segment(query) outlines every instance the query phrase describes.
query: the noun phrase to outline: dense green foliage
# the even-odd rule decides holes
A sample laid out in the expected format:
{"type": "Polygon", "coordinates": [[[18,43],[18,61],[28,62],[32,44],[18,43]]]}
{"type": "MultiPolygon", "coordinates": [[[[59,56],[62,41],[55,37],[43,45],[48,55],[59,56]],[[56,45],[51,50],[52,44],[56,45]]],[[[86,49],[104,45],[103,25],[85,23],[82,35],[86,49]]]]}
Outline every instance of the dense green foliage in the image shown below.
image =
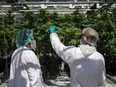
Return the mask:
{"type": "Polygon", "coordinates": [[[72,14],[59,15],[56,13],[51,14],[47,11],[42,9],[39,12],[38,10],[38,14],[35,14],[31,12],[27,12],[21,13],[21,14],[18,19],[16,14],[16,17],[9,14],[7,15],[9,16],[1,16],[0,19],[0,58],[13,52],[16,48],[15,44],[15,40],[17,32],[24,27],[31,29],[34,31],[34,37],[37,42],[37,49],[36,51],[37,55],[40,55],[40,60],[41,64],[46,66],[47,70],[53,74],[54,71],[58,72],[58,68],[55,67],[61,62],[61,60],[56,56],[54,56],[50,58],[49,54],[53,54],[54,55],[55,53],[52,48],[50,43],[49,36],[48,26],[51,24],[53,24],[56,28],[56,32],[58,33],[59,37],[64,44],[67,45],[73,45],[78,46],[79,44],[80,35],[83,28],[87,27],[91,27],[98,31],[99,35],[99,40],[98,45],[97,47],[99,52],[100,52],[104,55],[106,60],[108,60],[108,64],[109,63],[113,60],[114,61],[116,61],[115,57],[116,55],[116,9],[112,10],[109,14],[109,12],[105,10],[98,14],[97,13],[93,11],[92,14],[85,15],[78,12],[78,10],[76,11],[72,14]],[[56,57],[58,58],[54,58],[56,59],[53,58],[56,57]]]}

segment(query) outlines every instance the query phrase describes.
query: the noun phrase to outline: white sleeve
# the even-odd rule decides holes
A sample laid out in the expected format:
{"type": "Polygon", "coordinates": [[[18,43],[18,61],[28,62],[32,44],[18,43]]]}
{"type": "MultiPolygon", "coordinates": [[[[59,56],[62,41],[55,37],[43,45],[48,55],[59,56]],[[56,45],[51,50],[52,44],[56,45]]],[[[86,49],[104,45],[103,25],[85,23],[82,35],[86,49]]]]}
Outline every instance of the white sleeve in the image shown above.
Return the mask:
{"type": "Polygon", "coordinates": [[[30,86],[33,87],[43,87],[43,80],[42,82],[43,78],[42,80],[42,74],[40,66],[39,61],[36,56],[33,52],[30,52],[28,55],[28,57],[26,57],[26,64],[25,62],[26,66],[25,64],[27,71],[30,82],[30,86]]]}
{"type": "MultiPolygon", "coordinates": [[[[103,74],[102,73],[103,83],[105,84],[105,80],[106,80],[106,68],[105,68],[105,61],[103,60],[104,63],[103,74]]],[[[104,59],[104,58],[103,58],[104,59]]]]}
{"type": "Polygon", "coordinates": [[[105,61],[103,56],[103,60],[102,58],[103,62],[103,66],[104,64],[103,69],[103,71],[102,75],[103,83],[104,85],[106,78],[106,74],[105,61]]]}
{"type": "Polygon", "coordinates": [[[62,60],[63,60],[67,63],[69,63],[71,60],[71,56],[70,58],[71,53],[70,55],[72,46],[66,46],[63,44],[61,42],[57,34],[55,33],[51,33],[50,35],[50,39],[52,46],[52,47],[56,53],[57,53],[60,58],[62,58],[62,60]]]}
{"type": "Polygon", "coordinates": [[[102,60],[103,64],[102,69],[102,75],[99,77],[101,77],[99,83],[100,81],[99,86],[103,86],[105,83],[106,77],[106,73],[105,64],[104,57],[102,55],[102,60]]]}

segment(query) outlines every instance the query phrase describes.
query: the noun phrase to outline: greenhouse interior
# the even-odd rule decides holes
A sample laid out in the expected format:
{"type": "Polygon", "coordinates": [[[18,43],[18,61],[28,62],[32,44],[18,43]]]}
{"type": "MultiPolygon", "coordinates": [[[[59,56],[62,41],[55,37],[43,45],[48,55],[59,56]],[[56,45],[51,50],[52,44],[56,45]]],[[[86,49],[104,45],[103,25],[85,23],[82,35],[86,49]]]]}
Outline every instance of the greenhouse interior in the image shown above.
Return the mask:
{"type": "MultiPolygon", "coordinates": [[[[50,25],[54,25],[56,29],[56,31],[62,43],[68,46],[72,45],[76,47],[80,46],[80,38],[82,30],[87,27],[91,27],[97,31],[99,35],[99,40],[98,40],[96,48],[98,52],[99,52],[103,55],[105,62],[106,73],[106,77],[104,85],[98,87],[116,87],[116,0],[0,0],[0,54],[0,87],[15,87],[13,86],[9,86],[10,69],[11,59],[13,52],[17,49],[16,42],[16,38],[18,31],[24,28],[32,29],[33,31],[33,36],[36,41],[36,49],[34,52],[38,59],[39,60],[43,79],[44,87],[70,87],[71,82],[70,73],[71,70],[68,64],[63,60],[60,57],[53,49],[50,40],[50,33],[48,29],[49,24],[50,25]]],[[[24,86],[27,87],[31,87],[29,86],[24,86]]],[[[33,87],[37,87],[39,86],[35,86],[33,87]]],[[[80,87],[82,86],[77,86],[80,87]]]]}

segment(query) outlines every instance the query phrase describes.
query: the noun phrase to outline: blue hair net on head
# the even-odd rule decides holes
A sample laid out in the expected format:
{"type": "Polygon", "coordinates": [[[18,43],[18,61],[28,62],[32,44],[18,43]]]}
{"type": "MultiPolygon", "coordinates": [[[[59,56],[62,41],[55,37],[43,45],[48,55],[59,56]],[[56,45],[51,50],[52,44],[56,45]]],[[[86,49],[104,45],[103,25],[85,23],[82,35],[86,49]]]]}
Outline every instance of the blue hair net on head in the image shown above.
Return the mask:
{"type": "Polygon", "coordinates": [[[16,37],[16,44],[17,48],[23,47],[29,44],[30,43],[31,43],[33,36],[33,31],[29,29],[25,28],[21,29],[18,33],[16,37]]]}

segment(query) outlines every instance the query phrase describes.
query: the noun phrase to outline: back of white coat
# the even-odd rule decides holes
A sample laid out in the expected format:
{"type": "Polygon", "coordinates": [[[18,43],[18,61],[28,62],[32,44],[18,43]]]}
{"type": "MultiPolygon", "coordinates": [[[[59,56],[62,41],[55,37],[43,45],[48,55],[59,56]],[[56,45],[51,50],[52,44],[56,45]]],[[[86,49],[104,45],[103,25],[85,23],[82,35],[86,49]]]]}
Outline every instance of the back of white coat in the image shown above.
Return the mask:
{"type": "Polygon", "coordinates": [[[105,68],[104,57],[98,52],[97,52],[95,47],[92,47],[88,45],[80,45],[79,47],[71,46],[66,46],[61,43],[56,33],[51,33],[50,36],[51,43],[53,48],[58,55],[67,63],[68,63],[68,64],[70,68],[70,72],[71,82],[70,87],[95,87],[102,86],[105,80],[105,68]]]}
{"type": "Polygon", "coordinates": [[[15,50],[13,54],[11,59],[10,74],[9,83],[9,87],[43,87],[42,76],[42,74],[39,61],[34,52],[29,49],[26,47],[22,48],[19,48],[15,50]]]}

